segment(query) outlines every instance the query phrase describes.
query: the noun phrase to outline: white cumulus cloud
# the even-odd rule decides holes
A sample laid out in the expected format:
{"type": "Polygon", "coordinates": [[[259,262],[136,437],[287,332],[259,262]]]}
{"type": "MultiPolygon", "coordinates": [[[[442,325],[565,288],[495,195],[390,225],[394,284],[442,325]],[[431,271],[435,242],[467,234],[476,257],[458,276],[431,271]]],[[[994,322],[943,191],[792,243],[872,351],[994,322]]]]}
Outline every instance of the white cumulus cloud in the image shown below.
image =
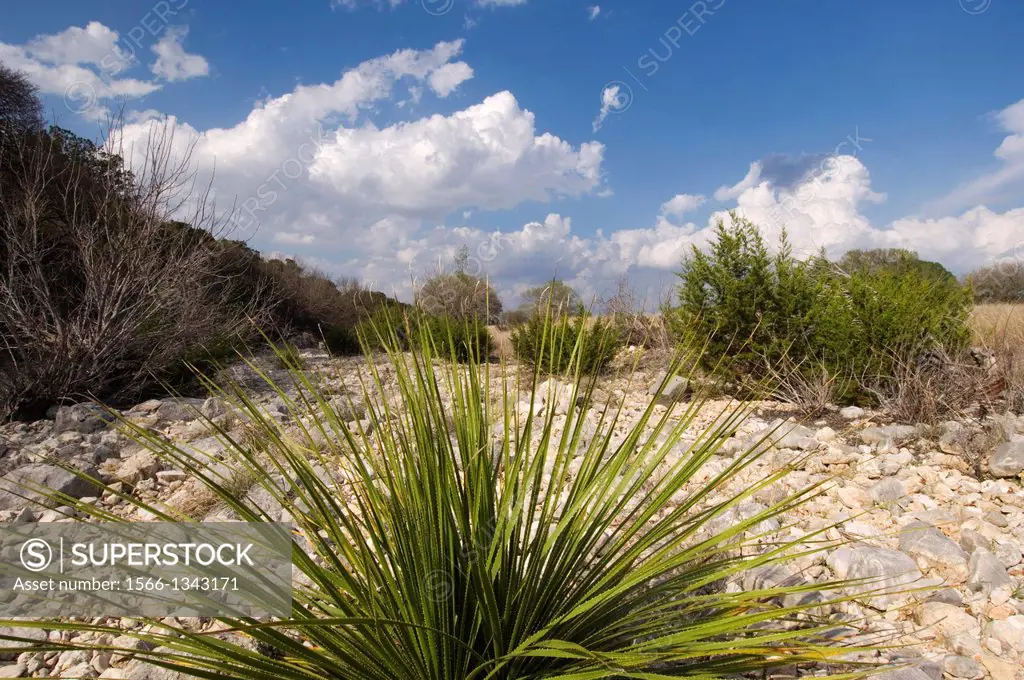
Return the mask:
{"type": "Polygon", "coordinates": [[[152,51],[157,55],[157,59],[151,66],[151,72],[170,81],[175,81],[209,75],[209,65],[206,59],[200,55],[187,53],[184,48],[183,42],[188,33],[187,27],[174,27],[168,29],[163,37],[152,47],[152,51]]]}
{"type": "Polygon", "coordinates": [[[1002,131],[1009,133],[993,153],[998,160],[997,167],[956,188],[946,196],[926,207],[927,212],[939,214],[984,203],[1003,202],[1009,200],[1024,200],[1024,98],[996,113],[993,117],[1002,131]]]}
{"type": "Polygon", "coordinates": [[[0,61],[10,68],[23,71],[44,94],[66,95],[72,90],[94,101],[123,97],[140,97],[160,89],[157,82],[121,77],[121,73],[135,64],[134,56],[121,45],[119,33],[98,22],[90,22],[84,27],[70,27],[57,34],[39,36],[21,45],[0,42],[0,61]]]}
{"type": "Polygon", "coordinates": [[[678,194],[661,205],[661,215],[664,217],[680,217],[685,214],[696,210],[706,202],[706,197],[702,195],[678,194]]]}
{"type": "Polygon", "coordinates": [[[438,96],[444,98],[457,89],[459,85],[473,77],[473,69],[464,62],[448,63],[433,71],[429,78],[430,87],[438,96]]]}
{"type": "Polygon", "coordinates": [[[732,186],[723,186],[718,188],[714,193],[714,198],[719,201],[723,202],[736,199],[747,190],[756,185],[760,178],[762,167],[759,162],[753,162],[744,178],[732,186]]]}
{"type": "Polygon", "coordinates": [[[463,42],[442,42],[427,50],[403,50],[358,64],[332,83],[299,86],[289,93],[260,102],[244,119],[230,126],[200,130],[173,116],[147,114],[123,128],[125,147],[136,151],[131,163],[136,164],[155,125],[172,133],[177,154],[191,148],[204,177],[211,177],[216,166],[214,189],[220,210],[235,203],[235,222],[251,235],[252,227],[259,226],[256,244],[313,245],[320,251],[395,244],[424,228],[425,223],[472,210],[499,210],[531,201],[544,202],[563,196],[580,196],[602,189],[604,145],[591,141],[575,145],[551,133],[537,130],[534,113],[522,108],[511,92],[503,91],[454,112],[379,126],[366,117],[381,103],[405,92],[409,86],[427,87],[438,96],[446,96],[472,75],[472,68],[457,59],[463,42]]]}
{"type": "MultiPolygon", "coordinates": [[[[125,73],[140,65],[136,52],[138,39],[130,36],[126,40],[116,31],[99,22],[93,21],[82,27],[72,26],[58,33],[38,36],[22,44],[0,43],[0,61],[10,68],[24,72],[43,94],[63,96],[66,105],[71,112],[95,119],[103,119],[107,112],[103,101],[139,98],[161,89],[163,84],[157,80],[126,77],[125,73]]],[[[170,29],[151,49],[158,56],[151,67],[153,73],[169,81],[180,80],[207,74],[209,66],[203,57],[185,52],[181,43],[188,29],[180,27],[170,29]]]]}

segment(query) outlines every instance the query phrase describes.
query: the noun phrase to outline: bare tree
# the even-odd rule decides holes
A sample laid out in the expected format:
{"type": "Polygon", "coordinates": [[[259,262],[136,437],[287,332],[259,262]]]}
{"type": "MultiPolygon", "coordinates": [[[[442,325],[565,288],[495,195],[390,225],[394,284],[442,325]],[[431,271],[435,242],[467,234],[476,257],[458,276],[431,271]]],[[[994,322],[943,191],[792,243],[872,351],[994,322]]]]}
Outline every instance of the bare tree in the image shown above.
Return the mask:
{"type": "Polygon", "coordinates": [[[668,349],[670,345],[664,320],[660,315],[649,315],[644,312],[645,303],[637,294],[627,277],[623,276],[617,282],[616,291],[604,304],[604,311],[618,331],[624,345],[663,349],[668,349]]]}
{"type": "Polygon", "coordinates": [[[137,167],[125,168],[120,121],[114,121],[103,148],[58,129],[6,138],[0,159],[0,406],[0,411],[30,413],[71,395],[91,394],[110,400],[129,397],[149,383],[179,369],[183,361],[222,351],[248,336],[263,311],[258,295],[240,296],[220,255],[224,227],[214,215],[208,186],[197,186],[190,143],[178,155],[170,129],[153,126],[137,167]]]}
{"type": "Polygon", "coordinates": [[[42,105],[37,95],[37,89],[23,72],[12,70],[0,62],[0,126],[10,126],[20,129],[38,129],[43,125],[42,105]]]}
{"type": "Polygon", "coordinates": [[[625,275],[617,281],[616,287],[616,291],[604,304],[605,310],[605,314],[614,317],[630,318],[638,312],[638,296],[625,275]]]}

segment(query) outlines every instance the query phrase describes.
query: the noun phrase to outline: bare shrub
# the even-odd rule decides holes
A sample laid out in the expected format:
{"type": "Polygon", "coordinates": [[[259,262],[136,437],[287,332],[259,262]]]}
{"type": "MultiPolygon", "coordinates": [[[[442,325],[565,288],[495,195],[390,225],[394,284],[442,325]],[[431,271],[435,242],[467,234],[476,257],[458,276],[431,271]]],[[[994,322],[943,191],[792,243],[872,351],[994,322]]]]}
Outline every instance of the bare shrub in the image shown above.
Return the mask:
{"type": "Polygon", "coordinates": [[[773,399],[795,405],[801,413],[809,417],[819,414],[837,402],[837,396],[843,392],[848,379],[833,372],[824,361],[814,361],[807,357],[794,361],[787,353],[774,361],[764,358],[765,385],[769,396],[773,399]]]}
{"type": "Polygon", "coordinates": [[[38,89],[30,80],[26,74],[11,69],[0,63],[0,126],[8,127],[16,129],[40,129],[43,123],[42,104],[38,96],[38,89]]]}
{"type": "Polygon", "coordinates": [[[894,354],[892,375],[876,381],[873,391],[882,407],[893,417],[901,422],[935,425],[950,418],[962,418],[971,414],[979,404],[985,401],[986,370],[970,357],[969,353],[954,355],[941,348],[935,348],[927,353],[913,357],[894,354]]]}
{"type": "Polygon", "coordinates": [[[968,275],[967,279],[970,283],[974,292],[975,300],[980,303],[1024,303],[1024,269],[1018,261],[1004,261],[996,264],[978,269],[968,275]]]}
{"type": "Polygon", "coordinates": [[[248,337],[263,314],[259,295],[239,295],[216,237],[224,233],[209,200],[209,188],[196,188],[191,146],[176,154],[173,133],[154,127],[137,168],[124,167],[119,129],[114,121],[104,148],[58,128],[2,137],[0,155],[0,417],[7,412],[31,418],[51,404],[68,396],[90,394],[115,403],[141,392],[157,378],[168,379],[184,362],[222,353],[248,337]]]}
{"type": "Polygon", "coordinates": [[[627,277],[621,277],[617,283],[617,290],[604,304],[605,314],[619,333],[621,342],[625,345],[651,349],[666,350],[672,347],[663,315],[657,314],[648,314],[643,311],[645,305],[629,282],[627,277]]]}

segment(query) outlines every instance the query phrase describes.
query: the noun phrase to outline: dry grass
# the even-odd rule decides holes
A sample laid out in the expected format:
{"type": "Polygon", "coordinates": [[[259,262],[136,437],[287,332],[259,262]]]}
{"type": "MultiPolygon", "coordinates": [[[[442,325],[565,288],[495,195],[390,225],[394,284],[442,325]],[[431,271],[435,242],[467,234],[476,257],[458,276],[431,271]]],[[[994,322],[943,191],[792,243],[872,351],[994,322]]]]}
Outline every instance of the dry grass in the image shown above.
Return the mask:
{"type": "Polygon", "coordinates": [[[888,413],[900,421],[934,424],[950,418],[980,418],[983,422],[986,415],[1008,410],[1018,412],[1024,409],[1024,304],[987,304],[977,306],[972,314],[973,348],[970,353],[951,354],[939,349],[933,352],[935,361],[906,360],[897,358],[892,379],[884,382],[876,393],[888,413]]]}
{"type": "Polygon", "coordinates": [[[490,325],[488,329],[495,347],[495,354],[500,358],[506,360],[514,360],[515,354],[511,339],[511,328],[500,326],[490,325]]]}
{"type": "Polygon", "coordinates": [[[766,386],[770,397],[776,400],[795,405],[800,413],[807,417],[816,416],[836,402],[837,389],[844,383],[842,377],[831,372],[824,362],[807,359],[796,361],[785,354],[780,360],[773,361],[763,357],[762,362],[767,374],[766,386]]]}
{"type": "Polygon", "coordinates": [[[1014,343],[1020,352],[1024,352],[1024,304],[1016,303],[996,303],[979,305],[974,310],[971,321],[976,343],[991,347],[993,341],[1008,342],[1014,343]]]}
{"type": "Polygon", "coordinates": [[[945,420],[969,418],[979,405],[987,405],[992,401],[986,393],[989,377],[987,368],[978,364],[971,356],[951,353],[937,347],[931,354],[933,361],[923,361],[896,356],[891,379],[882,381],[874,391],[885,411],[898,422],[924,424],[934,426],[945,420]]]}
{"type": "Polygon", "coordinates": [[[993,383],[1005,391],[1008,407],[1015,412],[1024,411],[1024,304],[1003,303],[979,305],[975,309],[971,319],[975,344],[984,347],[993,353],[995,360],[992,379],[993,383]]]}

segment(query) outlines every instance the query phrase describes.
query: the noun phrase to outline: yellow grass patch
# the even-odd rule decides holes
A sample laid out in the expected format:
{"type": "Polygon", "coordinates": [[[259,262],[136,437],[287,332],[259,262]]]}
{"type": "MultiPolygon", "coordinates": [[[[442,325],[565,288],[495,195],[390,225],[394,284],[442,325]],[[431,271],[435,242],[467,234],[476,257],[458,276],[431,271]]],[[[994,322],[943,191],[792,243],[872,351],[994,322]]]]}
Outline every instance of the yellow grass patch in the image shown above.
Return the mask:
{"type": "Polygon", "coordinates": [[[1006,303],[978,305],[974,310],[971,321],[975,344],[985,347],[994,352],[997,360],[997,370],[1005,385],[1011,408],[1019,409],[1024,407],[1024,304],[1006,303]]]}

